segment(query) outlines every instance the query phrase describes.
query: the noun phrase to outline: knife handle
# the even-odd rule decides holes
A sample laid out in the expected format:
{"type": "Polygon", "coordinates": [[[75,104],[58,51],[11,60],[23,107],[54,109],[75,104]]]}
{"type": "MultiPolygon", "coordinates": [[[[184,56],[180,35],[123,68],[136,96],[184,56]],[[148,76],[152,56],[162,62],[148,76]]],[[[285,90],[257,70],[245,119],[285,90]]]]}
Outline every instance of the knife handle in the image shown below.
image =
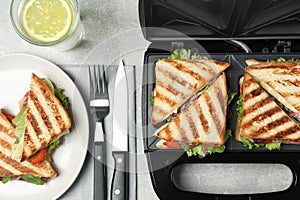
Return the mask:
{"type": "Polygon", "coordinates": [[[128,184],[127,179],[127,172],[126,172],[128,165],[127,152],[119,152],[113,151],[115,152],[112,152],[114,160],[115,165],[112,182],[111,189],[111,200],[127,200],[127,188],[128,184]]]}
{"type": "Polygon", "coordinates": [[[106,181],[105,156],[105,143],[103,142],[95,142],[94,145],[94,198],[92,199],[97,200],[106,200],[107,194],[106,181]]]}

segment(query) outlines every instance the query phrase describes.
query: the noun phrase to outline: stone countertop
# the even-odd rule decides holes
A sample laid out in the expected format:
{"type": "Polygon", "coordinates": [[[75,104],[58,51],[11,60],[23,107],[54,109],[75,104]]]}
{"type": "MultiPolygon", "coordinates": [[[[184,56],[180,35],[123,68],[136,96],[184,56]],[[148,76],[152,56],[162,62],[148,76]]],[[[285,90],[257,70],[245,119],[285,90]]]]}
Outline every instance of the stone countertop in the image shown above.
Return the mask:
{"type": "MultiPolygon", "coordinates": [[[[1,42],[0,47],[0,55],[12,53],[24,53],[39,56],[57,64],[70,65],[94,64],[98,63],[103,64],[118,64],[117,59],[121,55],[127,65],[135,65],[136,67],[137,83],[141,83],[142,77],[142,66],[144,53],[148,45],[147,41],[143,39],[141,31],[139,30],[138,7],[138,0],[116,0],[112,1],[108,0],[78,0],[79,2],[81,15],[81,20],[85,30],[85,36],[84,40],[79,47],[73,49],[68,51],[59,51],[54,49],[34,46],[22,40],[14,30],[10,22],[9,15],[9,11],[10,1],[1,0],[0,7],[0,38],[1,42]],[[117,46],[118,50],[107,59],[107,57],[102,60],[97,55],[98,50],[104,48],[108,49],[112,41],[116,37],[129,30],[134,30],[135,36],[139,38],[139,50],[127,54],[128,48],[122,48],[122,46],[129,44],[120,44],[121,47],[117,46]]],[[[140,182],[143,182],[144,187],[139,187],[140,191],[138,193],[143,196],[141,198],[146,200],[155,199],[155,194],[152,188],[148,173],[140,173],[138,176],[140,182]]],[[[137,166],[142,169],[138,171],[145,171],[146,166],[137,166]]],[[[142,150],[143,146],[140,140],[138,149],[142,150]]],[[[138,94],[137,101],[140,102],[140,94],[138,94]]],[[[140,109],[136,112],[140,114],[140,109]]],[[[138,103],[137,108],[141,105],[138,103]]],[[[138,134],[142,134],[138,130],[138,134]]],[[[90,160],[85,161],[90,163],[90,160]]],[[[105,55],[106,53],[100,53],[105,55]]]]}

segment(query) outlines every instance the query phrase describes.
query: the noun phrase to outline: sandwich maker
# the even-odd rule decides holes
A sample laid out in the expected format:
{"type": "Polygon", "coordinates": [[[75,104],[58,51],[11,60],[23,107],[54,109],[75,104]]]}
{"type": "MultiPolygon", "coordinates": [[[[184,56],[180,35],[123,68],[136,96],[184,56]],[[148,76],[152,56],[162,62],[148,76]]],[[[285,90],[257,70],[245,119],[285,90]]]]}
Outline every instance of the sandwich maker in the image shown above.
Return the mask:
{"type": "Polygon", "coordinates": [[[300,1],[293,0],[172,0],[139,0],[139,7],[140,22],[144,37],[151,43],[144,55],[142,104],[142,120],[143,126],[144,148],[154,189],[160,199],[190,199],[213,200],[236,199],[240,200],[247,199],[256,200],[293,199],[300,195],[300,184],[298,180],[300,176],[300,145],[282,145],[281,150],[271,151],[261,148],[254,148],[250,150],[234,138],[237,118],[236,109],[237,96],[229,107],[232,117],[227,120],[227,128],[231,129],[233,136],[227,141],[225,152],[220,154],[216,153],[201,159],[197,157],[188,157],[183,150],[169,149],[158,149],[155,144],[159,141],[153,134],[161,125],[154,126],[151,121],[152,109],[150,102],[150,95],[155,86],[155,62],[159,59],[168,57],[174,50],[183,48],[190,49],[194,52],[213,59],[230,63],[231,65],[226,71],[228,89],[239,95],[239,78],[243,76],[246,65],[245,60],[253,58],[263,60],[275,60],[280,57],[288,58],[300,58],[300,1]],[[211,194],[185,191],[176,187],[173,181],[172,174],[175,167],[184,163],[280,163],[289,167],[293,174],[293,181],[290,187],[283,191],[269,193],[249,194],[211,194]]]}

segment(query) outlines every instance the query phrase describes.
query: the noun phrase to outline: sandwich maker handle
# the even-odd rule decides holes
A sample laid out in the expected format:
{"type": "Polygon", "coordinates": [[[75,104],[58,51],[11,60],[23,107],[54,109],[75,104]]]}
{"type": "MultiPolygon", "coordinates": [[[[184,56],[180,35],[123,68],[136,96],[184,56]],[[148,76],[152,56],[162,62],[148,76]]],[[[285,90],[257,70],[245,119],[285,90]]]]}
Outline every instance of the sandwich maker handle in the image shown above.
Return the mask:
{"type": "Polygon", "coordinates": [[[105,199],[107,198],[107,189],[106,176],[105,161],[106,163],[105,154],[105,143],[103,142],[95,142],[94,145],[94,190],[94,200],[105,199]]]}
{"type": "Polygon", "coordinates": [[[175,200],[180,200],[184,199],[195,200],[199,199],[204,200],[272,200],[293,199],[295,197],[300,195],[300,181],[296,181],[300,178],[300,152],[225,152],[221,154],[216,154],[200,159],[196,157],[190,157],[188,160],[184,154],[178,158],[178,152],[154,152],[147,152],[148,162],[149,162],[152,184],[158,196],[162,200],[166,200],[170,199],[175,200]],[[243,163],[248,164],[246,163],[283,164],[290,168],[293,174],[293,179],[290,187],[282,191],[265,193],[249,194],[215,194],[195,192],[181,190],[176,187],[172,179],[173,168],[182,163],[243,163]],[[169,162],[162,162],[162,160],[167,160],[177,155],[178,159],[164,166],[164,164],[169,162]]]}

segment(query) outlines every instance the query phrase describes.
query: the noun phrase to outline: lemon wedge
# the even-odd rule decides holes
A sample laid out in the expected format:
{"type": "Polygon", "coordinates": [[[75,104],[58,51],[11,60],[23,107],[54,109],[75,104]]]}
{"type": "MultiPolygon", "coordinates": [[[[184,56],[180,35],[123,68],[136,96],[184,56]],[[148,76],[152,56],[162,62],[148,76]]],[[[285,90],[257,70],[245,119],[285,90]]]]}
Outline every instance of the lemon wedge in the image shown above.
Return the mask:
{"type": "Polygon", "coordinates": [[[64,37],[68,33],[72,26],[74,19],[74,12],[73,8],[70,3],[66,0],[28,0],[25,4],[22,11],[22,21],[23,27],[29,36],[38,41],[48,43],[57,41],[64,37]]]}

